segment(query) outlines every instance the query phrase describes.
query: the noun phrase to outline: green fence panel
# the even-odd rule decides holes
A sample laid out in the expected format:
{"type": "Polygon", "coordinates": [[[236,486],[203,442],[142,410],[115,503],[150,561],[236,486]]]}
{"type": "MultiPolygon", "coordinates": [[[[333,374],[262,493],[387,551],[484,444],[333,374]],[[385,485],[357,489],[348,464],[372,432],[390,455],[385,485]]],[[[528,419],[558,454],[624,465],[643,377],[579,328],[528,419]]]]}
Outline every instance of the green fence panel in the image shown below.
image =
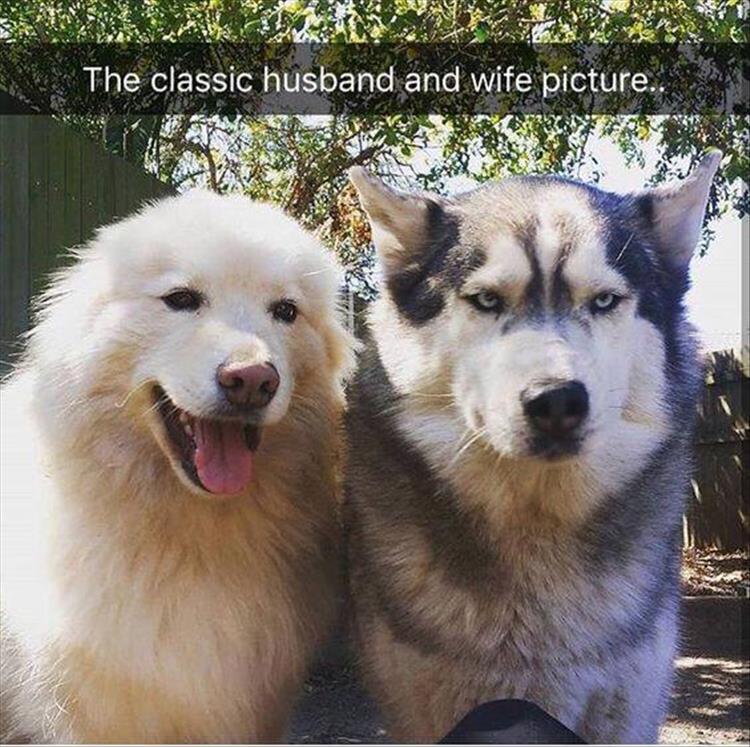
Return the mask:
{"type": "Polygon", "coordinates": [[[31,298],[44,288],[51,271],[71,261],[68,250],[88,241],[97,227],[127,215],[145,200],[173,193],[173,188],[86,138],[66,125],[50,117],[34,115],[0,116],[0,316],[0,372],[6,371],[19,349],[20,336],[29,327],[31,298]]]}
{"type": "Polygon", "coordinates": [[[63,196],[64,204],[64,224],[62,245],[68,248],[74,247],[81,241],[82,233],[81,209],[82,171],[81,146],[80,137],[73,131],[67,128],[64,131],[65,167],[65,187],[63,196]]]}
{"type": "Polygon", "coordinates": [[[1,337],[0,360],[5,368],[18,348],[18,335],[28,327],[29,287],[30,270],[29,263],[29,194],[30,190],[29,121],[27,117],[0,117],[0,284],[0,333],[1,337]]]}

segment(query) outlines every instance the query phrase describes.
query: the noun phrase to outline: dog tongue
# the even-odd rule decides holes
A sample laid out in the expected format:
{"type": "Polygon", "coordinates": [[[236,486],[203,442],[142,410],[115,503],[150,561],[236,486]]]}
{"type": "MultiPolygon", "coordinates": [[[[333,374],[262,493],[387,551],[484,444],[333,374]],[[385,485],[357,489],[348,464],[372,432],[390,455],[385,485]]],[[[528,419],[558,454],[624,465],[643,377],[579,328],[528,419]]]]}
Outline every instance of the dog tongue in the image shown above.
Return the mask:
{"type": "Polygon", "coordinates": [[[195,419],[193,428],[196,444],[194,461],[197,472],[203,486],[212,493],[229,494],[241,492],[250,482],[253,472],[253,454],[248,447],[244,437],[242,424],[238,423],[195,419]]]}

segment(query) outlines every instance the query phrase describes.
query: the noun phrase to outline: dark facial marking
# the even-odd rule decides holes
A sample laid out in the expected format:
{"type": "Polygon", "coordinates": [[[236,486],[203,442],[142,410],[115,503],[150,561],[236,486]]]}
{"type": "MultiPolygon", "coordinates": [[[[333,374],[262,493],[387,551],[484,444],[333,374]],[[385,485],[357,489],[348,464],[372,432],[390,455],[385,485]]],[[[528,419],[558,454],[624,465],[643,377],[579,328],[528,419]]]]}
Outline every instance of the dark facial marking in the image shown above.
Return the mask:
{"type": "Polygon", "coordinates": [[[552,308],[560,312],[571,309],[573,302],[572,295],[563,274],[564,266],[574,247],[574,240],[570,237],[564,236],[566,224],[563,223],[558,226],[562,235],[562,246],[552,271],[550,300],[552,308]]]}
{"type": "Polygon", "coordinates": [[[624,276],[637,298],[636,313],[653,324],[661,333],[665,346],[667,377],[688,376],[687,368],[695,366],[693,344],[685,332],[683,299],[689,284],[688,273],[667,266],[661,259],[653,224],[653,210],[650,197],[631,197],[612,194],[590,187],[588,191],[590,203],[599,216],[606,243],[607,262],[624,276]]]}
{"type": "Polygon", "coordinates": [[[446,211],[442,205],[434,201],[428,201],[425,235],[419,245],[413,248],[403,268],[390,275],[387,280],[387,289],[402,315],[413,324],[422,325],[435,317],[444,309],[446,292],[451,289],[459,289],[470,272],[481,266],[487,256],[483,251],[476,248],[461,246],[458,219],[446,211]]]}
{"type": "Polygon", "coordinates": [[[581,231],[576,221],[569,215],[562,215],[555,221],[555,231],[560,240],[560,249],[552,271],[550,294],[550,302],[553,309],[560,313],[569,311],[572,307],[572,295],[563,275],[565,263],[575,248],[581,241],[581,231]]]}
{"type": "Polygon", "coordinates": [[[525,292],[525,305],[529,312],[540,312],[544,306],[544,284],[542,271],[536,251],[537,231],[538,223],[534,220],[524,224],[517,229],[517,234],[522,247],[531,267],[531,278],[525,292]]]}

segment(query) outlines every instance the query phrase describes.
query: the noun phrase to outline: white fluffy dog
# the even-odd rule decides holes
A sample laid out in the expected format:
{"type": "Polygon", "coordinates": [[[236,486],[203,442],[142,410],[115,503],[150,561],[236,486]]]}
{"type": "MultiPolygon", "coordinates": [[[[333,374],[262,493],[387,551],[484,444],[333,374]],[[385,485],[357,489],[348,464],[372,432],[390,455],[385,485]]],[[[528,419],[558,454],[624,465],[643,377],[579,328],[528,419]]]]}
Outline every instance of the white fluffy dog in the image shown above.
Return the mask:
{"type": "Polygon", "coordinates": [[[2,739],[69,742],[222,742],[279,740],[313,653],[335,617],[338,594],[338,555],[335,478],[342,377],[351,360],[351,341],[336,317],[337,268],[328,254],[295,222],[272,206],[197,191],[150,205],[134,216],[102,229],[46,294],[23,361],[2,390],[2,739]]]}

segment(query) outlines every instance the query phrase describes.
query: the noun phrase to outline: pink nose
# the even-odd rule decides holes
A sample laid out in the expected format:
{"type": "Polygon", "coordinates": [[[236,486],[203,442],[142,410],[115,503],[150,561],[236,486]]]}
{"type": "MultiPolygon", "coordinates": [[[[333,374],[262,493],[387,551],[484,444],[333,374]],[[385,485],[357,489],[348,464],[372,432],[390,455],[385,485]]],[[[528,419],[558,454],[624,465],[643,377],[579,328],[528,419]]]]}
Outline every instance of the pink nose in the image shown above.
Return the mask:
{"type": "Polygon", "coordinates": [[[217,370],[217,380],[227,399],[232,405],[255,408],[265,407],[273,398],[278,388],[280,381],[277,369],[270,363],[250,365],[239,363],[222,364],[217,370]]]}

